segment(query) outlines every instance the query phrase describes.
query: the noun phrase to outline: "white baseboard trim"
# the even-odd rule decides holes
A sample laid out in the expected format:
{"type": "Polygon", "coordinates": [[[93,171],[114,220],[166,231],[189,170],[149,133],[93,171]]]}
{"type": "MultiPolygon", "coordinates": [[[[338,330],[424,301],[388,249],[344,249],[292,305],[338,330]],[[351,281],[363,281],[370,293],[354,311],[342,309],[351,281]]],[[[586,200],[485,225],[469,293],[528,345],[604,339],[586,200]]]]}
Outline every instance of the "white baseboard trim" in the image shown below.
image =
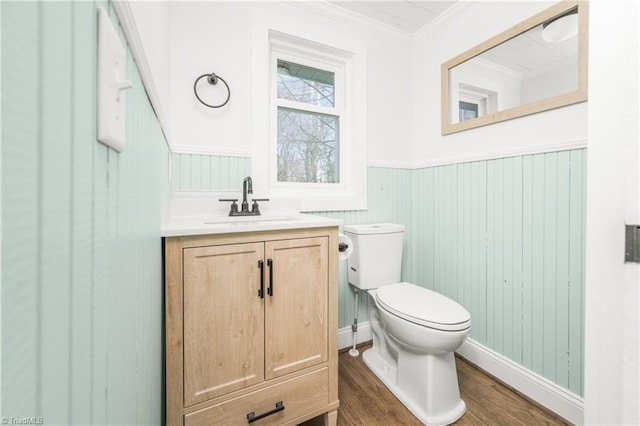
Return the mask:
{"type": "Polygon", "coordinates": [[[523,367],[509,359],[487,348],[471,339],[467,339],[456,352],[463,357],[487,372],[538,403],[574,424],[581,426],[584,422],[584,400],[580,397],[537,374],[523,367]]]}
{"type": "MultiPolygon", "coordinates": [[[[487,348],[471,339],[467,339],[456,352],[469,361],[528,397],[572,423],[578,425],[583,425],[584,399],[578,396],[537,374],[530,371],[509,359],[487,348]]],[[[338,345],[339,349],[351,348],[353,344],[353,334],[350,326],[338,329],[338,345]]],[[[371,340],[371,329],[369,321],[358,324],[356,344],[359,344],[371,340]]]]}
{"type": "MultiPolygon", "coordinates": [[[[339,328],[338,335],[338,348],[340,349],[351,348],[353,344],[353,334],[350,326],[339,328]]],[[[369,321],[358,324],[358,327],[356,343],[358,344],[366,342],[372,340],[371,330],[369,321]]]]}

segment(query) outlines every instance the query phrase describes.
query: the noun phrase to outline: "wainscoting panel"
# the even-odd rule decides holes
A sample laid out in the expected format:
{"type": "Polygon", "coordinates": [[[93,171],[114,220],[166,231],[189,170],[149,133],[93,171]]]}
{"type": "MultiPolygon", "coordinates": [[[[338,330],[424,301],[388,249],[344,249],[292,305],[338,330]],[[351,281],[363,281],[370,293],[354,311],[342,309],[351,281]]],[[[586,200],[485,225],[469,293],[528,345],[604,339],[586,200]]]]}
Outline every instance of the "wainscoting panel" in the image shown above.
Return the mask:
{"type": "Polygon", "coordinates": [[[250,158],[245,157],[217,156],[197,154],[189,154],[173,153],[172,158],[172,181],[171,185],[172,191],[209,191],[242,190],[243,179],[250,174],[250,158]]]}
{"type": "Polygon", "coordinates": [[[163,399],[163,308],[162,247],[159,233],[162,208],[168,201],[167,145],[130,54],[125,68],[134,87],[127,91],[126,146],[119,154],[96,141],[96,63],[97,5],[108,11],[115,28],[120,28],[109,1],[72,2],[2,2],[2,64],[2,412],[6,419],[42,418],[46,424],[161,424],[163,399]]]}
{"type": "MultiPolygon", "coordinates": [[[[392,222],[406,225],[402,278],[435,290],[461,303],[472,315],[472,339],[491,350],[579,395],[583,395],[582,377],[584,320],[583,312],[586,148],[424,168],[414,170],[379,167],[368,167],[368,210],[311,213],[341,219],[346,224],[392,222]]],[[[174,154],[174,187],[182,190],[239,188],[248,168],[242,161],[229,158],[182,154],[174,154]],[[218,166],[223,177],[214,182],[211,177],[218,166]]],[[[339,324],[341,328],[351,325],[355,316],[353,292],[347,281],[346,264],[340,264],[339,324]]],[[[358,317],[359,323],[368,321],[367,295],[362,295],[358,317]]]]}
{"type": "MultiPolygon", "coordinates": [[[[404,224],[409,231],[412,216],[412,170],[380,167],[368,167],[367,177],[368,187],[367,199],[368,203],[368,210],[327,212],[311,212],[314,214],[343,220],[344,224],[360,224],[367,223],[388,222],[404,224]]],[[[346,262],[340,262],[339,314],[339,328],[351,325],[355,317],[354,298],[354,292],[348,284],[346,262]]],[[[358,316],[358,322],[368,322],[368,296],[361,292],[358,316]]],[[[409,254],[409,246],[412,236],[409,232],[405,235],[404,249],[405,253],[409,254]]],[[[403,259],[403,271],[408,270],[412,258],[407,254],[403,259]]]]}
{"type": "Polygon", "coordinates": [[[585,181],[586,149],[574,150],[436,167],[416,170],[414,178],[414,194],[410,280],[442,293],[458,301],[470,311],[472,318],[472,338],[479,343],[579,395],[583,393],[582,375],[583,349],[583,301],[585,181]]]}

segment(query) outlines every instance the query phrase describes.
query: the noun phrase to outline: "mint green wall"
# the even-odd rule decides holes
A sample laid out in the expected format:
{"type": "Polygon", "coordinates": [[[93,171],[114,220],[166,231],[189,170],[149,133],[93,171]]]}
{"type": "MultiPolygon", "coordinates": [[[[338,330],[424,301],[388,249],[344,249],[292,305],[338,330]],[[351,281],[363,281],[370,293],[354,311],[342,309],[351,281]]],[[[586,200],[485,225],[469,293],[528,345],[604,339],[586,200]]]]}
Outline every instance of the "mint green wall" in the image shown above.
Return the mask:
{"type": "Polygon", "coordinates": [[[583,395],[584,260],[586,149],[573,150],[420,169],[415,172],[413,190],[414,195],[412,229],[413,242],[411,249],[413,265],[408,274],[411,281],[442,293],[458,301],[470,311],[472,318],[472,339],[579,395],[583,395]]]}
{"type": "Polygon", "coordinates": [[[243,179],[250,174],[250,157],[216,156],[197,154],[177,154],[173,153],[171,161],[171,190],[176,191],[224,190],[241,190],[243,179]]]}
{"type": "Polygon", "coordinates": [[[45,424],[161,424],[163,411],[162,264],[160,229],[161,211],[169,197],[166,144],[130,54],[126,70],[135,87],[127,92],[126,148],[119,154],[96,142],[96,41],[97,5],[103,6],[117,22],[106,1],[50,2],[17,2],[1,1],[2,67],[2,417],[42,416],[45,424]]]}
{"type": "MultiPolygon", "coordinates": [[[[315,214],[341,219],[346,224],[381,222],[401,223],[407,226],[403,264],[403,279],[438,291],[460,302],[471,312],[473,322],[472,339],[579,395],[583,395],[582,375],[584,323],[584,260],[586,149],[572,150],[409,170],[375,167],[368,167],[368,211],[315,212],[315,214]]],[[[180,163],[181,189],[188,189],[187,178],[200,182],[200,176],[221,173],[238,189],[247,169],[246,163],[220,157],[204,158],[174,154],[174,165],[180,163]],[[202,165],[225,164],[223,171],[202,171],[202,165]],[[198,169],[195,173],[188,167],[195,157],[198,169]],[[233,169],[228,162],[243,165],[233,169]]],[[[349,326],[354,318],[353,295],[347,283],[345,264],[340,269],[340,296],[339,327],[349,326]]],[[[367,304],[361,304],[358,316],[360,322],[368,320],[367,304]]],[[[213,185],[205,189],[224,189],[213,185]]]]}
{"type": "MultiPolygon", "coordinates": [[[[412,211],[410,206],[412,194],[412,170],[376,167],[369,167],[367,172],[369,209],[361,211],[315,212],[314,214],[341,219],[346,224],[381,222],[391,222],[409,225],[412,218],[412,211]]],[[[243,178],[250,174],[250,159],[241,157],[212,156],[197,154],[172,154],[172,181],[171,186],[173,191],[215,190],[230,190],[241,191],[243,178]]],[[[354,309],[351,290],[347,281],[346,265],[342,264],[340,266],[339,311],[339,326],[344,327],[352,323],[354,316],[354,309]]],[[[365,321],[368,317],[366,303],[362,303],[359,312],[359,318],[365,321]]],[[[405,251],[412,236],[408,233],[405,242],[405,251]]],[[[410,258],[404,257],[405,270],[410,258]]]]}
{"type": "MultiPolygon", "coordinates": [[[[379,222],[386,221],[408,225],[412,217],[411,209],[406,203],[410,203],[412,192],[412,171],[392,168],[368,167],[368,199],[369,209],[365,211],[320,212],[315,214],[341,219],[347,224],[379,222]]],[[[242,157],[213,156],[197,154],[172,154],[172,181],[171,186],[173,191],[216,190],[230,190],[241,191],[243,178],[250,174],[250,159],[242,157]]],[[[339,311],[339,325],[344,328],[353,321],[354,316],[353,295],[347,281],[346,266],[343,262],[340,266],[339,311]]],[[[359,319],[367,320],[368,314],[366,303],[361,303],[359,313],[359,319]]],[[[408,233],[405,242],[405,251],[411,237],[408,233]]],[[[409,263],[409,257],[404,257],[405,264],[409,263]]]]}
{"type": "MultiPolygon", "coordinates": [[[[168,196],[166,144],[130,55],[127,69],[135,88],[127,92],[127,146],[121,155],[95,142],[95,86],[96,4],[109,9],[108,2],[6,2],[1,3],[2,71],[2,416],[43,416],[47,424],[160,424],[162,412],[162,268],[159,216],[168,196]]],[[[368,210],[318,213],[342,219],[346,224],[389,221],[407,225],[403,278],[446,294],[466,306],[473,315],[473,339],[582,396],[585,172],[585,149],[411,170],[374,167],[368,169],[368,210]]],[[[248,158],[173,154],[171,190],[236,190],[251,168],[248,158]]],[[[352,296],[342,264],[340,291],[340,327],[348,326],[354,317],[352,296]]],[[[367,320],[366,307],[361,306],[360,321],[367,320]]]]}
{"type": "MultiPolygon", "coordinates": [[[[367,174],[367,210],[328,212],[310,212],[314,214],[343,220],[344,224],[374,223],[387,222],[404,224],[409,231],[411,227],[412,213],[412,186],[414,170],[378,167],[368,167],[367,174]]],[[[355,316],[353,291],[348,284],[346,262],[340,262],[339,304],[339,327],[346,327],[351,325],[355,316]]],[[[358,313],[358,322],[368,321],[368,309],[365,296],[361,295],[361,301],[358,313]]],[[[405,254],[410,254],[410,245],[413,238],[412,232],[406,232],[403,250],[405,254]]],[[[410,268],[411,256],[405,255],[403,259],[403,278],[410,268]]]]}

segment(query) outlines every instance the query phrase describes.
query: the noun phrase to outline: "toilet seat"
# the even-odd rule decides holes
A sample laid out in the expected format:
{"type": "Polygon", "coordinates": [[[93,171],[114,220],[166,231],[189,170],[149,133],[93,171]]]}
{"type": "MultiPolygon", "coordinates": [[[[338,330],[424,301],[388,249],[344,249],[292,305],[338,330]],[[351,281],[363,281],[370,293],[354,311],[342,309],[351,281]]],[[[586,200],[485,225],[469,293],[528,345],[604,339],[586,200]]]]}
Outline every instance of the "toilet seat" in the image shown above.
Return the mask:
{"type": "Polygon", "coordinates": [[[470,325],[470,313],[458,303],[439,293],[407,282],[402,282],[394,284],[386,285],[377,289],[375,296],[378,303],[382,308],[394,315],[419,325],[445,331],[459,331],[468,329],[470,325]]]}

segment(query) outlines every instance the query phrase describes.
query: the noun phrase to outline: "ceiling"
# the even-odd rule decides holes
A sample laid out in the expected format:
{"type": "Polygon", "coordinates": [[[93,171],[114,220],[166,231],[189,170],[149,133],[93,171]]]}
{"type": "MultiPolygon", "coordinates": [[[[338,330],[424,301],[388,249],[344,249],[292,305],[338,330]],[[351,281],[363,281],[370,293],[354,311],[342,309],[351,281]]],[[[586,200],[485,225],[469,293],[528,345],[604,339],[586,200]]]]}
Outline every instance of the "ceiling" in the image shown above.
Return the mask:
{"type": "Polygon", "coordinates": [[[349,0],[329,0],[330,3],[370,19],[389,26],[409,34],[414,34],[438,16],[458,2],[458,0],[349,0]]]}
{"type": "MultiPolygon", "coordinates": [[[[409,35],[413,35],[455,5],[466,0],[328,0],[332,5],[342,8],[376,22],[396,29],[409,35]]],[[[570,40],[562,43],[546,43],[541,40],[541,26],[528,32],[521,37],[516,38],[484,54],[483,58],[495,64],[512,70],[523,75],[530,75],[535,72],[542,72],[547,69],[569,62],[576,56],[577,48],[577,39],[570,40]]]]}

